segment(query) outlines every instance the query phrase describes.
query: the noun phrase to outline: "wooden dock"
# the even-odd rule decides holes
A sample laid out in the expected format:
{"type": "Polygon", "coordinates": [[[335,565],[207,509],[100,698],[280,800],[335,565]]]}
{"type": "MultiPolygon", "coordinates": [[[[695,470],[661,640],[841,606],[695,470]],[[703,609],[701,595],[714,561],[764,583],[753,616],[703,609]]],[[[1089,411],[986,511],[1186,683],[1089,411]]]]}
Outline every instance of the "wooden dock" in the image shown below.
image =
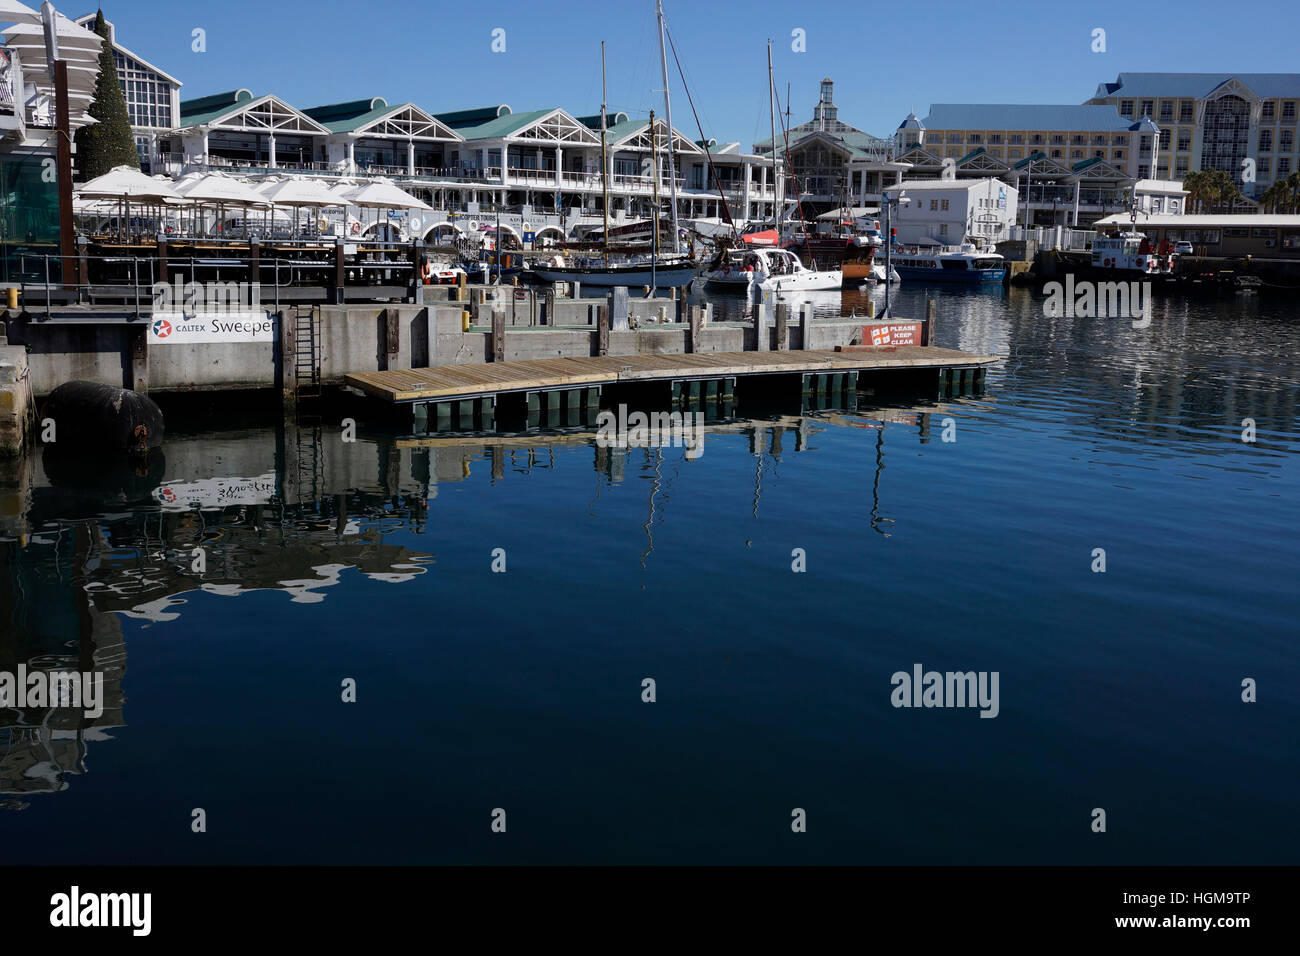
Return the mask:
{"type": "Polygon", "coordinates": [[[980,355],[930,346],[902,346],[841,352],[824,350],[719,352],[539,359],[346,374],[345,383],[377,398],[399,404],[434,401],[441,402],[480,398],[508,393],[554,391],[643,382],[706,381],[757,375],[828,374],[906,369],[982,369],[999,360],[996,356],[980,355]]]}

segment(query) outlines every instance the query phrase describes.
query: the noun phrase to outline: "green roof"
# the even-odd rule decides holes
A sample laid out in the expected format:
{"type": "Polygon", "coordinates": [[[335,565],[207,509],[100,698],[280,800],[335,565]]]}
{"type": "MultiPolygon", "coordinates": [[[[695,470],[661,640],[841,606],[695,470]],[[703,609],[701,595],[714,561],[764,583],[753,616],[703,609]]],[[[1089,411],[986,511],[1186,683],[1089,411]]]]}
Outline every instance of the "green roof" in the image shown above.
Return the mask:
{"type": "Polygon", "coordinates": [[[505,114],[477,125],[460,125],[448,124],[458,131],[466,140],[496,138],[507,136],[554,112],[556,108],[551,108],[515,114],[505,114]]]}
{"type": "MultiPolygon", "coordinates": [[[[601,125],[601,115],[598,113],[588,116],[581,116],[575,117],[576,120],[594,130],[599,130],[601,125]]],[[[628,120],[628,114],[620,111],[611,112],[607,111],[606,116],[607,130],[614,125],[628,120]]]]}
{"type": "Polygon", "coordinates": [[[434,114],[435,118],[454,129],[480,125],[501,117],[510,115],[512,109],[507,105],[501,105],[477,108],[434,114]]]}
{"type": "Polygon", "coordinates": [[[1025,158],[1016,162],[1012,166],[1013,169],[1021,169],[1031,162],[1036,162],[1048,159],[1047,155],[1041,151],[1035,151],[1025,158]]]}
{"type": "Polygon", "coordinates": [[[358,128],[393,110],[382,97],[372,97],[364,99],[312,107],[301,111],[319,122],[332,132],[347,132],[358,128]]]}
{"type": "Polygon", "coordinates": [[[180,126],[195,126],[205,124],[235,111],[255,98],[248,89],[239,89],[198,98],[180,101],[180,126]]]}

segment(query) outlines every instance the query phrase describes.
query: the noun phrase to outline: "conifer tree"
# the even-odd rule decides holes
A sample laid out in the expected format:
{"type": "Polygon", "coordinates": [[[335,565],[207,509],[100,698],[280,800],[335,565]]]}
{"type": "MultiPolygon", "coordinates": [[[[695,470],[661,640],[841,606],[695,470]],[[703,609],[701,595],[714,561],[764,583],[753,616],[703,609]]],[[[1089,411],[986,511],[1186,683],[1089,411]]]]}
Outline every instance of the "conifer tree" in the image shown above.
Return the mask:
{"type": "Polygon", "coordinates": [[[97,12],[93,31],[103,39],[99,60],[99,74],[96,84],[94,98],[87,113],[99,122],[80,128],[75,135],[77,171],[82,182],[102,175],[117,166],[128,165],[138,169],[140,165],[127,110],[125,98],[118,76],[107,24],[102,9],[97,12]]]}

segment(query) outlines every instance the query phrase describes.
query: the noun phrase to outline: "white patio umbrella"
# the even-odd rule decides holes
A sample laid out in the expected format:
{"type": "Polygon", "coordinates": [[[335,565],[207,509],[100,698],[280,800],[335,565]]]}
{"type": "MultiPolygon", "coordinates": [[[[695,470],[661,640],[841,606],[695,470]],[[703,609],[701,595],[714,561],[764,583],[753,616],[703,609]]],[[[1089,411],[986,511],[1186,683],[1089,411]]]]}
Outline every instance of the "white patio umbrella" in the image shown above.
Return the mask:
{"type": "Polygon", "coordinates": [[[74,199],[93,200],[116,200],[124,207],[119,224],[122,228],[128,218],[131,201],[136,200],[144,204],[161,204],[167,201],[182,201],[184,197],[166,177],[149,177],[132,167],[123,165],[114,168],[107,173],[83,184],[74,190],[74,199]]]}
{"type": "Polygon", "coordinates": [[[347,193],[347,200],[360,208],[372,208],[376,210],[376,226],[379,221],[379,210],[401,209],[423,211],[434,211],[431,206],[405,192],[388,180],[380,179],[358,187],[347,193]]]}
{"type": "Polygon", "coordinates": [[[323,207],[346,207],[348,201],[336,195],[319,180],[307,178],[286,178],[282,180],[268,182],[259,187],[258,192],[265,198],[277,206],[289,206],[294,208],[294,231],[297,232],[297,210],[302,207],[312,207],[318,210],[323,207]]]}
{"type": "Polygon", "coordinates": [[[226,205],[234,205],[264,209],[269,208],[271,203],[247,184],[237,179],[220,173],[211,172],[191,179],[187,177],[177,184],[177,191],[186,198],[197,204],[212,204],[218,207],[218,222],[224,222],[223,210],[226,205]]]}

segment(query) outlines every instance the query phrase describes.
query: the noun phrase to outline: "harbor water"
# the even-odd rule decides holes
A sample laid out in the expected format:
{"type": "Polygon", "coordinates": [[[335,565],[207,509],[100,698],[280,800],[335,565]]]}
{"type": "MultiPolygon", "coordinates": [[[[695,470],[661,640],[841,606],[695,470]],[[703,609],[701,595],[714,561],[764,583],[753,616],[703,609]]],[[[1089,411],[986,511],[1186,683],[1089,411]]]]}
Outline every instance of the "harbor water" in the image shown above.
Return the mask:
{"type": "MultiPolygon", "coordinates": [[[[857,410],[782,414],[707,428],[702,446],[607,448],[587,434],[442,439],[417,445],[364,431],[346,443],[336,422],[179,423],[151,473],[49,472],[39,452],[0,528],[0,672],[61,666],[105,674],[102,715],[36,706],[0,708],[0,860],[23,863],[434,863],[1297,864],[1300,568],[1300,322],[1287,299],[1157,297],[1148,328],[1126,320],[1049,316],[1033,291],[902,286],[894,291],[894,314],[917,317],[937,298],[937,345],[1001,357],[978,395],[862,395],[857,410]],[[915,670],[997,675],[989,706],[899,706],[895,675],[915,670]]],[[[816,297],[819,314],[864,314],[875,290],[816,297]]],[[[715,319],[739,315],[741,303],[719,299],[715,319]]]]}

